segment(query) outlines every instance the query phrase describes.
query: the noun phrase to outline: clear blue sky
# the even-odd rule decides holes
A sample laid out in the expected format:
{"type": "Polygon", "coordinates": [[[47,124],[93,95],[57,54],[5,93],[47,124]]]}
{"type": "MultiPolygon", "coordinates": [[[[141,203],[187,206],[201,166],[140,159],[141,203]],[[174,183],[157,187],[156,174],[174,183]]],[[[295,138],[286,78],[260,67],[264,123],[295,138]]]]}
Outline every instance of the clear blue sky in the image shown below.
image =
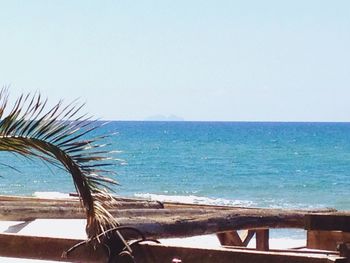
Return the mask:
{"type": "Polygon", "coordinates": [[[13,97],[19,93],[38,90],[53,101],[63,98],[69,101],[78,97],[87,104],[86,110],[97,117],[119,120],[141,120],[156,114],[180,116],[187,120],[306,121],[350,121],[350,1],[323,1],[319,0],[267,1],[200,0],[118,1],[23,1],[0,1],[0,85],[9,85],[13,97]]]}

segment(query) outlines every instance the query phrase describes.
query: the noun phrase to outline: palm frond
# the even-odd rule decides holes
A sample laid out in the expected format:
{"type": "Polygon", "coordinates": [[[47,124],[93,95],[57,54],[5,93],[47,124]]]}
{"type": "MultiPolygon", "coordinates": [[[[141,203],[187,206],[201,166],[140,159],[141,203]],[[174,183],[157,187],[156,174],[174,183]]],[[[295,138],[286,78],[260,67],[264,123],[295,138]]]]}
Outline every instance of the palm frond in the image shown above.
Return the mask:
{"type": "Polygon", "coordinates": [[[46,111],[47,100],[43,100],[40,94],[29,95],[21,95],[6,115],[9,95],[7,89],[1,89],[0,94],[0,151],[9,151],[29,158],[36,157],[44,161],[64,169],[71,174],[76,189],[86,211],[87,219],[86,231],[89,238],[95,237],[109,228],[118,225],[114,217],[106,210],[112,199],[107,190],[115,181],[106,176],[112,171],[103,168],[113,164],[107,156],[109,152],[102,150],[95,150],[101,146],[97,144],[98,138],[92,139],[82,139],[100,126],[85,115],[77,116],[83,105],[74,102],[64,107],[62,100],[46,111]]]}

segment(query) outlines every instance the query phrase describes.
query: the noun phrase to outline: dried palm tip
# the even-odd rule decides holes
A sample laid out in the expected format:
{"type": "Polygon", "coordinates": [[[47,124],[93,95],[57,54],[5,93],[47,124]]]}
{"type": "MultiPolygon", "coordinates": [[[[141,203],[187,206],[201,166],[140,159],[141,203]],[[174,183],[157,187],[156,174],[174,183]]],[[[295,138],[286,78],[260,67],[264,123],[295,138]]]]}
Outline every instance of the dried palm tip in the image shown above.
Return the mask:
{"type": "Polygon", "coordinates": [[[74,184],[86,213],[87,219],[86,231],[89,238],[93,238],[110,228],[118,225],[116,219],[106,210],[112,199],[107,190],[116,182],[106,176],[112,172],[106,168],[114,163],[108,156],[109,151],[100,149],[101,145],[96,143],[104,137],[85,139],[89,134],[101,125],[85,115],[78,115],[83,106],[74,102],[64,107],[62,100],[47,110],[47,100],[43,100],[39,94],[33,94],[21,95],[7,114],[8,96],[8,90],[3,88],[0,92],[0,151],[10,151],[30,159],[36,157],[58,167],[62,168],[72,175],[74,184]]]}

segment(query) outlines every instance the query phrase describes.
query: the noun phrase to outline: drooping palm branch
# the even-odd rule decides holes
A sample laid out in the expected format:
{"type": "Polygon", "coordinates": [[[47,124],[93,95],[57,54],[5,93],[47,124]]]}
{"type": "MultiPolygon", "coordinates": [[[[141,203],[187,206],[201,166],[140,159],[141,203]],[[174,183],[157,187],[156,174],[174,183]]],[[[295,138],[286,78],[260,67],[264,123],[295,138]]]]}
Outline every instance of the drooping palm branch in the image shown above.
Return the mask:
{"type": "Polygon", "coordinates": [[[47,110],[47,100],[43,100],[40,94],[21,95],[7,114],[8,102],[8,90],[3,88],[0,92],[0,151],[9,151],[30,158],[36,157],[64,169],[71,174],[76,189],[86,211],[87,219],[86,231],[89,238],[94,237],[111,227],[115,227],[117,223],[113,216],[107,211],[108,205],[112,200],[107,191],[111,183],[115,185],[115,181],[106,176],[110,172],[105,168],[112,164],[107,156],[109,151],[99,149],[102,145],[95,143],[103,137],[84,140],[85,136],[100,126],[85,115],[78,115],[83,106],[74,102],[64,107],[62,101],[47,110]]]}

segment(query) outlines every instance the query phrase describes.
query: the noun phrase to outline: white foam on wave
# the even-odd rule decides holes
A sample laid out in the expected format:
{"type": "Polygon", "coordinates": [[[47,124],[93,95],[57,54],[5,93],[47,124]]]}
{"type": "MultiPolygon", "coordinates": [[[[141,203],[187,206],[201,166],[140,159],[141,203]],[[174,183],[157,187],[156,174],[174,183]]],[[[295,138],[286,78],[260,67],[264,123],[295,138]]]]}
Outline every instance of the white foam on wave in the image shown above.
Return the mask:
{"type": "Polygon", "coordinates": [[[134,194],[134,196],[140,198],[144,198],[152,201],[175,202],[191,204],[202,204],[209,205],[232,206],[243,206],[247,207],[255,205],[254,202],[245,200],[232,200],[220,198],[214,198],[204,197],[193,195],[188,195],[184,196],[180,195],[166,195],[146,193],[136,193],[138,194],[134,194]]]}

